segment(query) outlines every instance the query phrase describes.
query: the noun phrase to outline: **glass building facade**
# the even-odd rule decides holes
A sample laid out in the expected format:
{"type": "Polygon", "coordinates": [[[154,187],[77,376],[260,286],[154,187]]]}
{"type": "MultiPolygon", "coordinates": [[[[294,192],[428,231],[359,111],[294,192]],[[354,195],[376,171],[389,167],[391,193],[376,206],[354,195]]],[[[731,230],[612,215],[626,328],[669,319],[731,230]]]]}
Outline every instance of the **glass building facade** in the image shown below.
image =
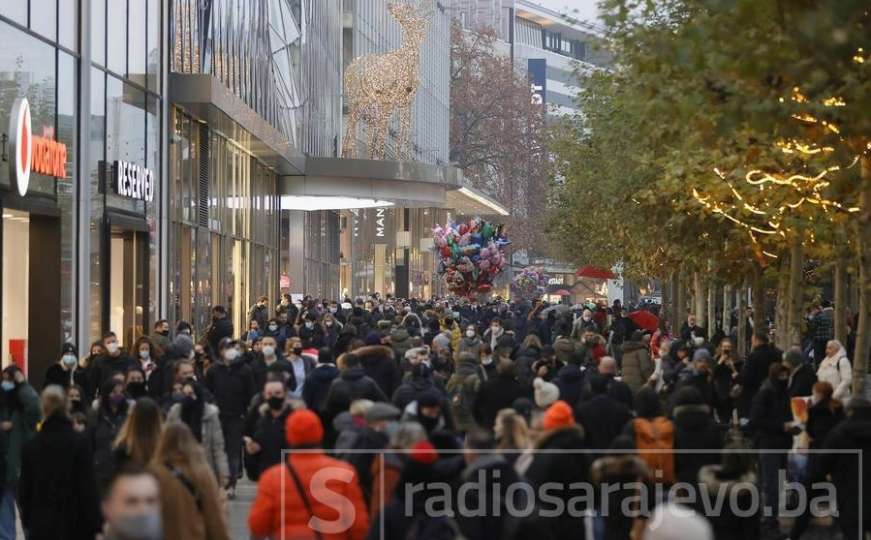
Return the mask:
{"type": "Polygon", "coordinates": [[[2,166],[0,170],[0,205],[3,219],[1,236],[3,272],[0,340],[3,365],[18,363],[39,384],[47,366],[58,359],[62,342],[70,341],[87,350],[88,342],[111,330],[126,345],[159,316],[162,273],[160,265],[164,146],[164,56],[166,0],[8,0],[0,3],[0,129],[2,133],[2,166]],[[30,111],[29,134],[25,123],[18,123],[25,99],[30,111]],[[126,191],[119,179],[149,188],[126,191]],[[31,166],[16,168],[18,158],[31,166]]]}

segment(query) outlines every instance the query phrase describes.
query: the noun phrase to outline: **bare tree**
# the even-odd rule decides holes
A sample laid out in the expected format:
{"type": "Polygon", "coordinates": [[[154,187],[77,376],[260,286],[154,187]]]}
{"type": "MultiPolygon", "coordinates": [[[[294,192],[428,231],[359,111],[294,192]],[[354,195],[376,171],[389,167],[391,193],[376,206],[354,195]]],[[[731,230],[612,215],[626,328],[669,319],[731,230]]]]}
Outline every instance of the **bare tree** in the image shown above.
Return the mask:
{"type": "Polygon", "coordinates": [[[483,189],[511,211],[511,216],[506,220],[514,247],[540,253],[545,243],[542,231],[550,168],[546,148],[545,108],[535,98],[526,73],[515,68],[510,59],[496,51],[496,33],[491,29],[464,30],[456,19],[452,25],[451,78],[451,160],[461,168],[476,188],[483,189]]]}

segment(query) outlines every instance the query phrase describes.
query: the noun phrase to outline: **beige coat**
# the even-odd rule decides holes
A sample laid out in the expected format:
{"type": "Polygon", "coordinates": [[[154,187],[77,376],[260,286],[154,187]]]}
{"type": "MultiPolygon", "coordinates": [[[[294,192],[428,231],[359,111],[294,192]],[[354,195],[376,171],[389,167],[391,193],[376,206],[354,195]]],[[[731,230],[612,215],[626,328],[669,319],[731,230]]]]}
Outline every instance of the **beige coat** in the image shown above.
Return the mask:
{"type": "MultiPolygon", "coordinates": [[[[222,486],[229,480],[229,468],[224,439],[219,418],[219,410],[216,405],[206,403],[202,423],[202,444],[209,464],[222,486]]],[[[167,415],[167,422],[181,422],[181,404],[175,403],[170,409],[167,415]]]]}

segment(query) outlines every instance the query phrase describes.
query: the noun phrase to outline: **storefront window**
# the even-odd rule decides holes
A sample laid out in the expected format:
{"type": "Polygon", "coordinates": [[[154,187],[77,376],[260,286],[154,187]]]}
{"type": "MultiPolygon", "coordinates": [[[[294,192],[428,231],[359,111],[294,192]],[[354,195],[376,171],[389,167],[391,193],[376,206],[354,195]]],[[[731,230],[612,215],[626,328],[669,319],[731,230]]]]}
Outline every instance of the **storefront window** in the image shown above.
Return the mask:
{"type": "Polygon", "coordinates": [[[60,0],[58,3],[58,40],[61,45],[73,51],[78,51],[79,11],[79,3],[75,1],[68,1],[60,0]]]}
{"type": "MultiPolygon", "coordinates": [[[[5,133],[9,124],[9,115],[16,99],[26,97],[30,105],[32,130],[33,134],[56,140],[55,131],[55,86],[55,49],[36,38],[5,23],[0,22],[0,33],[3,37],[3,43],[0,47],[0,131],[5,133]]],[[[55,178],[33,173],[30,177],[29,191],[55,194],[55,178]]],[[[11,186],[8,167],[3,165],[0,169],[0,185],[11,186]]]]}
{"type": "Polygon", "coordinates": [[[30,222],[28,213],[4,209],[2,219],[2,288],[3,292],[2,299],[2,364],[4,368],[12,362],[22,366],[26,365],[29,330],[29,274],[30,222]]]}
{"type": "Polygon", "coordinates": [[[129,38],[128,43],[129,49],[128,78],[132,81],[144,86],[146,85],[146,30],[147,32],[146,0],[129,0],[129,38]]]}
{"type": "Polygon", "coordinates": [[[161,4],[160,0],[148,0],[147,11],[147,36],[146,51],[147,57],[146,62],[147,84],[148,89],[154,92],[159,92],[160,88],[160,75],[161,57],[160,38],[161,4]]]}
{"type": "Polygon", "coordinates": [[[0,14],[9,18],[22,25],[26,26],[28,17],[28,5],[27,0],[3,0],[0,4],[0,14]]]}
{"type": "Polygon", "coordinates": [[[160,120],[161,106],[160,100],[148,95],[146,101],[147,108],[146,123],[146,157],[145,166],[153,172],[156,187],[153,203],[146,203],[146,218],[148,227],[150,260],[149,269],[150,296],[149,301],[149,320],[156,321],[158,317],[157,311],[159,302],[158,285],[159,243],[160,230],[158,209],[163,187],[161,172],[161,150],[160,143],[161,124],[160,120]]]}
{"type": "Polygon", "coordinates": [[[76,60],[71,56],[63,52],[58,52],[57,133],[57,140],[67,146],[67,178],[57,180],[57,194],[58,204],[61,214],[61,297],[60,301],[61,313],[61,322],[64,340],[72,339],[74,302],[73,273],[76,256],[76,231],[74,206],[76,182],[74,176],[76,170],[75,165],[78,157],[75,152],[77,147],[75,138],[77,121],[76,60]]]}
{"type": "Polygon", "coordinates": [[[56,0],[30,0],[30,26],[33,31],[53,41],[56,40],[57,22],[57,4],[56,0]]]}
{"type": "Polygon", "coordinates": [[[91,21],[90,34],[92,53],[92,61],[98,65],[106,66],[106,0],[92,0],[90,8],[91,10],[91,21]]]}
{"type": "MultiPolygon", "coordinates": [[[[123,83],[111,75],[107,77],[106,112],[107,132],[106,139],[107,165],[119,160],[143,166],[146,162],[145,138],[146,134],[145,123],[145,93],[130,85],[123,83]]],[[[111,207],[119,208],[140,214],[144,213],[144,201],[117,196],[112,189],[107,189],[107,199],[111,207]]]]}
{"type": "Polygon", "coordinates": [[[89,130],[91,140],[90,145],[89,167],[91,184],[92,204],[90,239],[91,252],[90,263],[90,335],[92,340],[100,339],[102,331],[102,267],[101,262],[103,235],[103,214],[104,208],[100,185],[101,179],[101,165],[104,159],[105,133],[105,73],[98,69],[91,68],[91,116],[89,130]]]}
{"type": "Polygon", "coordinates": [[[127,71],[127,0],[109,0],[107,10],[107,17],[108,43],[112,44],[108,48],[108,69],[123,76],[127,71]]]}

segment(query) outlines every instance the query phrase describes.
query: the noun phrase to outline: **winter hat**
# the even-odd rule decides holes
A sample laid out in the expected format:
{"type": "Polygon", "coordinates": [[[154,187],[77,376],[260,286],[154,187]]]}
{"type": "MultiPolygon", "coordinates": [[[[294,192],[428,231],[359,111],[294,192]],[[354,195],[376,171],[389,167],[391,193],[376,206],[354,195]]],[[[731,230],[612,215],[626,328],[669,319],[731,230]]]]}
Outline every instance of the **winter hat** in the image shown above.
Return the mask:
{"type": "Polygon", "coordinates": [[[551,430],[574,425],[574,417],[570,406],[565,401],[557,400],[545,412],[542,425],[545,430],[551,430]]]}
{"type": "Polygon", "coordinates": [[[560,395],[559,389],[555,384],[548,382],[538,376],[533,382],[535,404],[542,409],[546,409],[559,399],[560,395]]]}
{"type": "Polygon", "coordinates": [[[350,404],[349,411],[352,416],[365,417],[370,409],[374,406],[374,402],[370,400],[366,399],[357,399],[350,404]]]}
{"type": "Polygon", "coordinates": [[[441,333],[433,338],[433,346],[443,348],[449,348],[451,344],[451,340],[449,336],[443,333],[441,333]]]}
{"type": "Polygon", "coordinates": [[[61,355],[70,354],[74,354],[72,355],[78,356],[77,348],[76,348],[74,344],[70,343],[64,343],[62,347],[62,350],[61,355]]]}
{"type": "Polygon", "coordinates": [[[434,390],[426,390],[420,394],[417,400],[418,407],[433,407],[441,405],[441,400],[439,394],[434,390]]]}
{"type": "Polygon", "coordinates": [[[644,540],[671,540],[675,538],[691,538],[695,540],[713,540],[714,536],[709,522],[690,508],[672,503],[667,503],[656,507],[650,520],[648,521],[643,535],[644,540]]]}
{"type": "Polygon", "coordinates": [[[532,413],[534,406],[533,402],[529,399],[525,397],[515,399],[512,403],[511,408],[513,409],[526,420],[528,425],[530,422],[532,413]]]}
{"type": "Polygon", "coordinates": [[[674,402],[675,406],[688,405],[700,405],[705,403],[702,396],[698,389],[689,386],[685,386],[676,391],[674,402]]]}
{"type": "Polygon", "coordinates": [[[188,358],[194,347],[192,338],[186,334],[179,334],[173,339],[172,346],[179,358],[188,358]]]}
{"type": "Polygon", "coordinates": [[[438,459],[438,452],[431,442],[427,441],[419,441],[409,448],[407,452],[407,460],[402,472],[400,483],[405,485],[412,484],[419,484],[433,480],[433,466],[438,459]]]}
{"type": "Polygon", "coordinates": [[[699,360],[711,360],[711,355],[707,348],[699,348],[694,351],[692,359],[694,363],[699,360]]]}
{"type": "Polygon", "coordinates": [[[374,331],[367,334],[365,338],[365,344],[368,346],[375,345],[379,345],[381,342],[381,336],[378,332],[374,332],[374,331]]]}
{"type": "Polygon", "coordinates": [[[397,408],[390,404],[381,402],[378,402],[373,404],[365,414],[365,418],[367,422],[373,422],[385,420],[395,420],[400,417],[401,411],[397,408]]]}
{"type": "Polygon", "coordinates": [[[324,430],[320,418],[312,411],[308,409],[299,409],[290,414],[286,420],[285,427],[286,439],[290,447],[299,447],[319,445],[323,441],[324,430]]]}

